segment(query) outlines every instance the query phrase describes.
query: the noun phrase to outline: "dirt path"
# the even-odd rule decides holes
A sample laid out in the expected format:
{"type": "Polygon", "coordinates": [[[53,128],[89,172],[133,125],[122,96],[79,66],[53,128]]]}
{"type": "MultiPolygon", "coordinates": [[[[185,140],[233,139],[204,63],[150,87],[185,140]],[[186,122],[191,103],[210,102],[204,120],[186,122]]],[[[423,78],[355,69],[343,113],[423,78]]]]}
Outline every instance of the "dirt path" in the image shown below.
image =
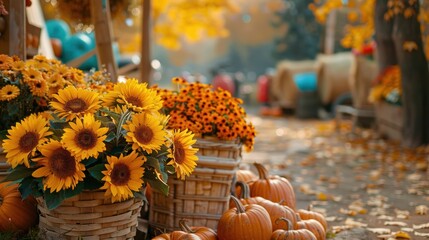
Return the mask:
{"type": "Polygon", "coordinates": [[[293,185],[296,193],[298,208],[306,208],[312,204],[313,210],[325,214],[329,221],[330,227],[330,235],[332,239],[383,239],[376,236],[385,235],[384,240],[390,235],[393,239],[401,239],[395,232],[402,231],[412,239],[429,239],[429,210],[424,207],[429,205],[429,192],[428,149],[410,150],[401,149],[398,144],[381,140],[374,137],[370,130],[361,131],[356,135],[349,134],[350,130],[347,124],[342,127],[342,134],[335,133],[333,122],[326,122],[312,120],[306,121],[299,121],[293,118],[262,118],[254,116],[251,120],[255,125],[258,132],[254,152],[243,154],[243,168],[254,170],[251,163],[256,162],[264,163],[271,173],[287,177],[293,185]],[[421,224],[428,224],[425,228],[418,229],[421,224]],[[416,213],[416,209],[420,210],[420,214],[416,213]]]}

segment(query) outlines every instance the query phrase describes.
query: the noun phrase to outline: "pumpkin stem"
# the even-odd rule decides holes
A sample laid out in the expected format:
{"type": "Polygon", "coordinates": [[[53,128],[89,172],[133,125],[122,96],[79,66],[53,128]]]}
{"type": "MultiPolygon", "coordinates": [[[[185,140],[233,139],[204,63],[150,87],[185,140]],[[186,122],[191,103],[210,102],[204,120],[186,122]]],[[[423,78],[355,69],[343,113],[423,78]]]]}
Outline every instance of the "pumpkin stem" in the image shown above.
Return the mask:
{"type": "Polygon", "coordinates": [[[180,220],[179,221],[179,225],[182,231],[189,233],[194,233],[196,232],[192,230],[186,222],[188,221],[186,219],[182,219],[180,220]]]}
{"type": "Polygon", "coordinates": [[[275,224],[279,224],[279,221],[282,220],[287,222],[287,229],[284,230],[290,231],[288,230],[293,230],[292,222],[288,219],[284,217],[279,217],[281,218],[276,219],[275,224]]]}
{"type": "Polygon", "coordinates": [[[236,183],[236,187],[237,186],[241,188],[241,198],[244,199],[250,198],[250,190],[249,185],[244,182],[240,181],[237,181],[236,183]]]}
{"type": "Polygon", "coordinates": [[[261,179],[267,180],[269,176],[268,170],[262,165],[263,164],[257,163],[255,161],[254,165],[256,168],[258,172],[260,180],[261,179]]]}
{"type": "Polygon", "coordinates": [[[243,204],[241,203],[239,199],[232,195],[230,196],[234,203],[237,209],[237,213],[245,213],[245,209],[243,204]]]}

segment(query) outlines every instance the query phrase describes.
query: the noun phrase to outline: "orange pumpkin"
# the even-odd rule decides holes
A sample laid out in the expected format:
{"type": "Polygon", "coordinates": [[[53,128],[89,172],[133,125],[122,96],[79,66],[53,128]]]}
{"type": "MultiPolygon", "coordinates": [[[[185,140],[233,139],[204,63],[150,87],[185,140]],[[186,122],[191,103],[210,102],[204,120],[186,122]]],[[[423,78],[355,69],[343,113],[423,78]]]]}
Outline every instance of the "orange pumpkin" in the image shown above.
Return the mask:
{"type": "MultiPolygon", "coordinates": [[[[258,179],[258,178],[252,171],[248,170],[241,170],[241,169],[236,171],[236,180],[250,185],[252,183],[258,179]]],[[[241,189],[240,187],[236,187],[235,190],[235,197],[236,195],[239,199],[241,196],[241,189]]]]}
{"type": "Polygon", "coordinates": [[[325,240],[326,238],[326,233],[322,224],[316,220],[312,219],[308,219],[310,220],[302,220],[297,222],[297,228],[295,229],[306,229],[312,232],[315,236],[317,240],[325,240]]]}
{"type": "Polygon", "coordinates": [[[217,234],[219,240],[244,239],[262,240],[266,240],[270,238],[272,231],[272,226],[270,218],[268,212],[264,208],[260,206],[255,204],[243,205],[235,196],[231,196],[237,208],[230,209],[223,213],[220,219],[218,225],[217,234]]]}
{"type": "Polygon", "coordinates": [[[297,212],[302,220],[307,220],[312,219],[316,220],[321,223],[325,231],[326,232],[328,228],[328,224],[324,216],[321,214],[317,212],[311,211],[311,207],[310,205],[308,210],[303,209],[299,209],[297,212]]]}
{"type": "Polygon", "coordinates": [[[264,200],[258,203],[258,204],[266,209],[270,216],[271,221],[273,226],[272,227],[272,231],[274,231],[278,229],[284,229],[286,226],[286,222],[275,224],[276,220],[282,217],[288,219],[291,223],[293,228],[297,227],[296,226],[297,221],[297,217],[296,213],[292,209],[287,206],[281,205],[268,200],[264,200]]]}
{"type": "Polygon", "coordinates": [[[174,231],[170,233],[163,233],[151,239],[154,240],[183,240],[187,239],[192,240],[215,240],[217,239],[217,235],[215,231],[209,228],[205,227],[191,227],[186,224],[186,220],[181,219],[183,220],[179,220],[179,225],[181,230],[177,231],[174,231]]]}
{"type": "MultiPolygon", "coordinates": [[[[266,199],[262,198],[263,197],[250,197],[250,190],[249,185],[241,181],[237,181],[236,184],[236,188],[239,188],[242,193],[241,195],[242,195],[240,200],[242,204],[246,205],[251,204],[257,204],[266,199]]],[[[235,203],[233,201],[231,197],[229,207],[230,209],[236,207],[235,203]]]]}
{"type": "Polygon", "coordinates": [[[187,225],[186,220],[179,220],[179,224],[182,231],[184,231],[188,233],[192,233],[196,235],[202,239],[203,240],[215,240],[217,239],[217,235],[215,231],[212,229],[207,227],[201,226],[191,227],[187,225]]]}
{"type": "Polygon", "coordinates": [[[259,175],[259,179],[254,182],[250,187],[250,193],[252,197],[259,196],[271,201],[276,202],[282,202],[282,205],[285,205],[291,208],[295,211],[296,209],[296,203],[295,194],[292,186],[286,178],[275,175],[270,176],[267,170],[263,165],[258,163],[254,163],[254,164],[258,171],[259,175]]]}
{"type": "Polygon", "coordinates": [[[271,240],[317,240],[313,233],[310,231],[306,229],[293,230],[292,227],[293,227],[291,223],[288,219],[284,218],[278,218],[275,223],[277,224],[281,221],[286,221],[287,223],[287,228],[285,229],[279,229],[274,231],[271,236],[271,240]]]}
{"type": "Polygon", "coordinates": [[[30,200],[22,200],[17,184],[13,184],[10,182],[0,183],[0,232],[7,231],[16,231],[21,230],[26,231],[31,227],[36,225],[38,221],[38,217],[37,206],[34,201],[30,200]]]}

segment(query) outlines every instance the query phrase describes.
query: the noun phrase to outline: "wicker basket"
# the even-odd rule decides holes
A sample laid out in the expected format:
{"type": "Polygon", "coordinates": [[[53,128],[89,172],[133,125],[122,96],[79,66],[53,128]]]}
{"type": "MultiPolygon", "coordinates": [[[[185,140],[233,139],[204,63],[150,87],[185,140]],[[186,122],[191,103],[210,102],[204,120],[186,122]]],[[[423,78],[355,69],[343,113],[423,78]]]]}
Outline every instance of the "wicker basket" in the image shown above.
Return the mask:
{"type": "Polygon", "coordinates": [[[0,181],[2,181],[8,174],[8,172],[7,172],[10,166],[6,163],[6,154],[0,146],[0,181]]]}
{"type": "Polygon", "coordinates": [[[136,234],[137,220],[142,204],[142,200],[133,198],[123,202],[111,204],[110,199],[106,199],[103,191],[86,191],[74,197],[65,200],[60,206],[53,210],[48,210],[44,201],[41,197],[37,199],[40,213],[39,227],[44,239],[54,240],[65,239],[132,239],[136,234]]]}
{"type": "Polygon", "coordinates": [[[241,144],[233,141],[219,141],[216,139],[198,139],[194,146],[199,149],[198,153],[199,157],[198,165],[191,176],[187,177],[185,181],[169,178],[168,183],[170,187],[168,197],[155,190],[152,193],[149,217],[149,224],[153,233],[165,232],[179,229],[179,220],[183,219],[187,219],[190,226],[204,226],[216,229],[218,222],[224,211],[228,210],[231,185],[234,180],[236,171],[241,160],[241,144]]]}

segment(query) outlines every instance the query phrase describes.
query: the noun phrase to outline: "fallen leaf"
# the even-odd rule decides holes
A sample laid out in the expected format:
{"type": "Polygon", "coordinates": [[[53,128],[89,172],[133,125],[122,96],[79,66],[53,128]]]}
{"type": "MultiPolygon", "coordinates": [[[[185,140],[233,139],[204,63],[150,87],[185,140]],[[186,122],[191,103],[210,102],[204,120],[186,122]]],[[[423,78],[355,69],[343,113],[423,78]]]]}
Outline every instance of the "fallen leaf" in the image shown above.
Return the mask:
{"type": "Polygon", "coordinates": [[[383,220],[387,220],[391,221],[395,218],[394,217],[385,215],[382,215],[378,217],[378,219],[383,220]]]}
{"type": "Polygon", "coordinates": [[[383,224],[386,226],[400,226],[404,227],[408,225],[404,222],[394,221],[387,221],[383,224]]]}
{"type": "Polygon", "coordinates": [[[375,234],[390,234],[391,232],[391,230],[387,228],[367,228],[367,230],[375,234]]]}
{"type": "Polygon", "coordinates": [[[415,232],[414,233],[416,236],[429,237],[429,233],[425,233],[415,232]]]}
{"type": "Polygon", "coordinates": [[[415,230],[429,228],[429,223],[425,223],[427,224],[413,225],[413,229],[417,229],[415,230]]]}
{"type": "Polygon", "coordinates": [[[415,230],[412,228],[401,228],[401,231],[409,232],[413,232],[415,230]]]}
{"type": "Polygon", "coordinates": [[[419,215],[424,215],[428,214],[429,208],[427,206],[423,205],[420,205],[415,208],[415,213],[419,215]]]}
{"type": "Polygon", "coordinates": [[[394,232],[394,236],[396,239],[399,238],[411,239],[410,235],[408,233],[401,231],[399,231],[395,233],[394,232]]]}
{"type": "Polygon", "coordinates": [[[352,227],[367,227],[367,224],[356,221],[350,218],[347,218],[345,222],[346,225],[352,227]]]}

